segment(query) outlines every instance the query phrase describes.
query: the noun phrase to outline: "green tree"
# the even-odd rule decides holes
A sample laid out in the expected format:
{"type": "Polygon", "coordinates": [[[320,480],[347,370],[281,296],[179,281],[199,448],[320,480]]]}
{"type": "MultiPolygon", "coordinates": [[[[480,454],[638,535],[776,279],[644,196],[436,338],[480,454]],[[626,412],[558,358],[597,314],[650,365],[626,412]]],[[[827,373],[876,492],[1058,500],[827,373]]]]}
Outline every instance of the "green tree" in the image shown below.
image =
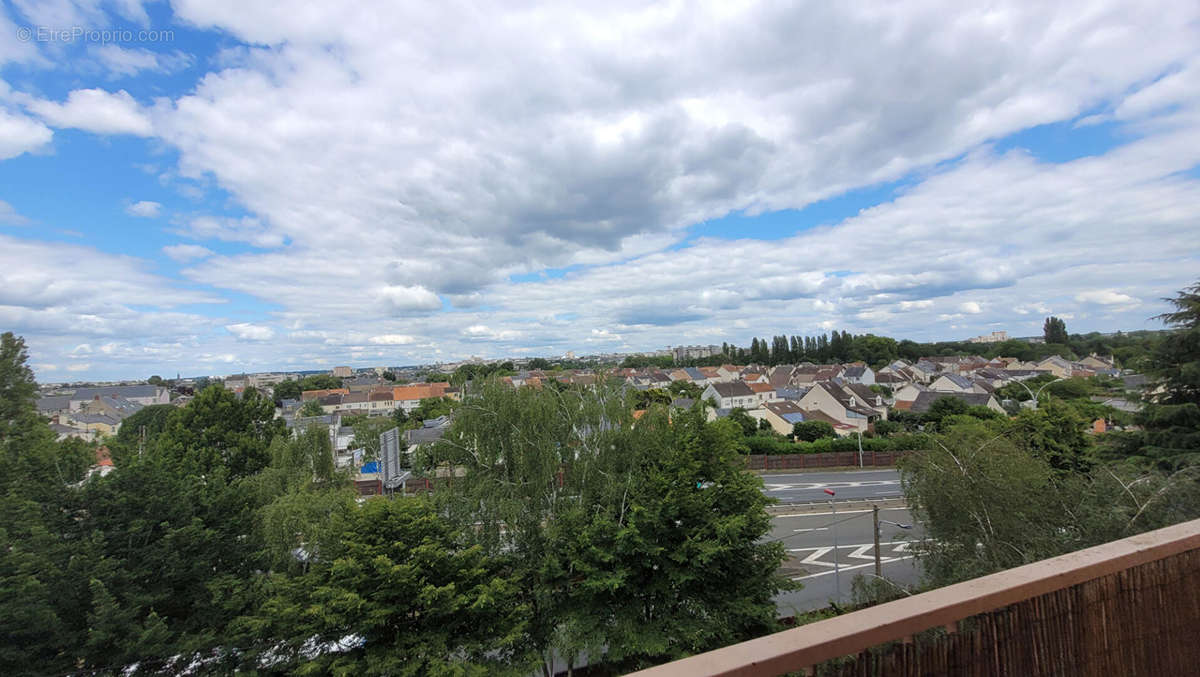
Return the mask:
{"type": "Polygon", "coordinates": [[[216,385],[203,391],[190,403],[173,414],[159,437],[156,452],[159,458],[179,465],[187,474],[206,475],[216,471],[227,472],[231,478],[249,476],[266,466],[269,458],[268,448],[273,437],[285,431],[284,420],[275,418],[273,402],[250,387],[240,395],[216,385]]]}
{"type": "Polygon", "coordinates": [[[1139,466],[1151,466],[1166,471],[1200,464],[1200,346],[1200,282],[1177,293],[1175,297],[1166,299],[1176,310],[1157,316],[1172,328],[1160,339],[1146,364],[1148,374],[1152,376],[1158,390],[1134,418],[1143,430],[1107,438],[1103,454],[1109,458],[1123,458],[1139,466]]]}
{"type": "Polygon", "coordinates": [[[527,610],[516,597],[515,586],[502,569],[503,560],[488,559],[480,547],[463,547],[464,534],[452,528],[422,499],[370,500],[360,507],[347,500],[341,507],[345,524],[335,549],[314,560],[304,575],[274,575],[269,585],[270,595],[257,613],[242,618],[238,625],[245,635],[257,638],[257,650],[246,656],[248,668],[266,661],[271,671],[290,674],[336,675],[527,674],[528,666],[516,658],[515,649],[527,610]]]}
{"type": "Polygon", "coordinates": [[[315,417],[324,415],[326,413],[318,399],[311,399],[304,402],[298,411],[298,415],[302,417],[315,417]]]}
{"type": "Polygon", "coordinates": [[[1043,336],[1046,344],[1059,344],[1064,345],[1068,343],[1069,339],[1065,323],[1065,321],[1055,316],[1052,316],[1045,319],[1043,330],[1043,336]]]}
{"type": "Polygon", "coordinates": [[[273,389],[273,397],[275,401],[289,400],[297,400],[301,399],[302,392],[300,382],[296,380],[289,379],[276,384],[273,389]]]}
{"type": "Polygon", "coordinates": [[[1132,474],[1121,468],[1095,468],[1090,472],[1059,472],[1031,441],[1021,439],[1022,429],[998,430],[998,423],[970,420],[952,426],[923,450],[904,456],[900,463],[903,490],[915,519],[926,527],[926,537],[914,547],[928,583],[938,586],[973,578],[1200,516],[1200,476],[1193,467],[1170,476],[1158,473],[1132,474]]]}
{"type": "Polygon", "coordinates": [[[775,573],[784,553],[777,543],[760,543],[769,528],[760,479],[743,471],[735,446],[741,431],[729,420],[707,425],[699,411],[669,413],[658,407],[634,422],[631,396],[605,381],[593,389],[514,389],[491,380],[463,403],[447,436],[431,448],[430,468],[452,463],[464,472],[452,482],[452,491],[438,494],[442,510],[473,532],[490,554],[511,557],[520,600],[529,609],[519,647],[548,663],[555,652],[571,662],[586,651],[590,663],[623,670],[752,636],[774,626],[772,597],[781,584],[775,573]]]}
{"type": "Polygon", "coordinates": [[[668,392],[677,397],[698,400],[702,397],[702,389],[697,385],[689,381],[679,380],[670,383],[667,388],[668,392]]]}
{"type": "Polygon", "coordinates": [[[364,449],[364,460],[375,460],[379,458],[380,448],[380,435],[387,430],[398,426],[392,417],[357,417],[348,422],[354,432],[354,436],[351,442],[351,447],[355,449],[364,449]]]}
{"type": "Polygon", "coordinates": [[[159,436],[166,427],[171,416],[178,408],[172,405],[150,405],[142,408],[124,420],[111,447],[115,461],[119,464],[127,457],[155,446],[159,436]]]}
{"type": "Polygon", "coordinates": [[[72,657],[83,636],[82,620],[86,609],[86,578],[80,583],[78,567],[86,561],[90,543],[79,538],[72,484],[78,482],[93,457],[91,449],[75,440],[59,444],[35,406],[36,387],[23,340],[8,331],[0,336],[0,639],[0,674],[23,675],[74,670],[72,657]]]}
{"type": "Polygon", "coordinates": [[[753,436],[758,428],[756,420],[750,416],[745,408],[739,407],[734,407],[729,414],[728,420],[738,425],[744,436],[753,436]]]}
{"type": "Polygon", "coordinates": [[[835,431],[832,425],[824,421],[801,421],[794,424],[792,434],[798,441],[807,442],[811,442],[820,439],[830,438],[831,439],[836,437],[835,431]]]}

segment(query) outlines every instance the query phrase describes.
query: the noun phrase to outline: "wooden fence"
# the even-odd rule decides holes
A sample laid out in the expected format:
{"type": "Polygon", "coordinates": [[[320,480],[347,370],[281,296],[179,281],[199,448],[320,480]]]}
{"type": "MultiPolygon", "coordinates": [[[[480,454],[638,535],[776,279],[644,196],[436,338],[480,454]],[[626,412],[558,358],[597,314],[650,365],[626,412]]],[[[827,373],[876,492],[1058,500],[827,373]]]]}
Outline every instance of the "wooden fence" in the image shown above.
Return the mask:
{"type": "MultiPolygon", "coordinates": [[[[838,467],[860,467],[859,451],[850,452],[832,452],[805,454],[759,455],[747,455],[747,469],[756,471],[838,467]]],[[[909,452],[905,451],[885,452],[863,451],[861,461],[861,467],[893,467],[900,456],[909,452]]]]}
{"type": "Polygon", "coordinates": [[[1200,669],[1200,520],[1194,520],[891,602],[694,656],[636,673],[640,677],[689,677],[722,675],[765,676],[799,671],[821,677],[892,677],[962,675],[975,677],[1076,675],[1100,677],[1119,675],[1196,675],[1200,669]]]}

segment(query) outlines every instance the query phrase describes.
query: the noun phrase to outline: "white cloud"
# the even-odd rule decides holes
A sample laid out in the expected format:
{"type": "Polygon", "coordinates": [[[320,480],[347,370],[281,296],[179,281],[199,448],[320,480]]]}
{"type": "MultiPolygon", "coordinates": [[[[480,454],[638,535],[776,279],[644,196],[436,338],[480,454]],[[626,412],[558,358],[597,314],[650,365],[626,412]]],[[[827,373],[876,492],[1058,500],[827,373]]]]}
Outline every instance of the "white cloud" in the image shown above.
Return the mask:
{"type": "Polygon", "coordinates": [[[273,329],[269,327],[257,325],[250,323],[227,324],[224,328],[239,339],[251,341],[264,341],[272,339],[275,333],[273,329]]]}
{"type": "Polygon", "coordinates": [[[36,120],[25,116],[6,111],[0,106],[0,161],[19,156],[24,153],[36,151],[45,147],[51,141],[53,133],[47,126],[36,120]]]}
{"type": "Polygon", "coordinates": [[[150,201],[139,201],[126,207],[126,213],[134,216],[146,218],[155,218],[160,215],[162,207],[161,203],[150,201]]]}
{"type": "Polygon", "coordinates": [[[1120,293],[1113,290],[1094,290],[1081,293],[1076,295],[1075,299],[1081,303],[1086,303],[1104,305],[1137,304],[1138,300],[1126,294],[1120,293]]]}
{"type": "Polygon", "coordinates": [[[113,93],[98,89],[82,89],[71,91],[65,103],[36,99],[29,100],[25,106],[52,126],[63,128],[76,128],[99,134],[130,134],[140,136],[150,136],[153,132],[153,127],[149,118],[129,93],[123,90],[113,93]]]}
{"type": "Polygon", "coordinates": [[[413,343],[417,340],[413,336],[398,334],[388,334],[384,335],[373,336],[368,339],[369,343],[377,345],[408,345],[413,343]]]}
{"type": "Polygon", "coordinates": [[[959,309],[962,313],[973,314],[979,314],[983,312],[982,308],[978,302],[970,301],[972,302],[966,302],[959,305],[959,309]]]}
{"type": "Polygon", "coordinates": [[[199,245],[183,244],[164,246],[163,251],[170,259],[180,262],[186,262],[211,256],[215,253],[205,247],[199,245]]]}
{"type": "Polygon", "coordinates": [[[392,314],[400,314],[413,311],[424,311],[440,309],[443,305],[438,296],[423,286],[417,285],[412,286],[390,285],[376,289],[375,295],[387,308],[392,314]]]}
{"type": "Polygon", "coordinates": [[[179,233],[198,239],[215,239],[223,241],[244,242],[260,248],[275,248],[284,244],[284,237],[255,217],[242,217],[238,218],[228,217],[198,216],[189,220],[179,233]]]}
{"type": "Polygon", "coordinates": [[[66,366],[66,370],[72,372],[79,372],[88,371],[92,367],[91,363],[73,363],[66,366]]]}
{"type": "Polygon", "coordinates": [[[112,43],[89,47],[89,54],[106,68],[113,77],[127,77],[134,76],[143,71],[170,73],[189,67],[193,61],[192,57],[182,52],[161,53],[139,48],[127,48],[112,43]]]}

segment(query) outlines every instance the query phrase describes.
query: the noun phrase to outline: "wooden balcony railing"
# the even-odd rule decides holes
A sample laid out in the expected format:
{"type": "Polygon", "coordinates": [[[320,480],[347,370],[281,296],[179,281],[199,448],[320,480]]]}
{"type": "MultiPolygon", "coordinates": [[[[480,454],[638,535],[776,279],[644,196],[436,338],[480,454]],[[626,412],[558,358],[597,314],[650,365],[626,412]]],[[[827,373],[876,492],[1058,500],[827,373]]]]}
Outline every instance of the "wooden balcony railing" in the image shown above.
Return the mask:
{"type": "Polygon", "coordinates": [[[703,675],[765,676],[794,672],[819,676],[1012,675],[1200,675],[1200,520],[1195,520],[1005,571],[701,654],[635,673],[640,677],[693,677],[703,675]]]}

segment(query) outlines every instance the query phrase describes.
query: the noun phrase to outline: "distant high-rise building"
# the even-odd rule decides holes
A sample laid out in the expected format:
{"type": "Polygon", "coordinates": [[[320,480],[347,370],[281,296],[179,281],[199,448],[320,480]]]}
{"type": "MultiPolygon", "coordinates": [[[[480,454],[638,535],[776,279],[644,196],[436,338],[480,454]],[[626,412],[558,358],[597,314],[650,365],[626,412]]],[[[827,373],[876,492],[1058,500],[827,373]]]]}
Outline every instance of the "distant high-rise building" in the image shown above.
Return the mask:
{"type": "Polygon", "coordinates": [[[994,331],[989,334],[986,334],[967,339],[967,342],[972,343],[988,343],[1003,342],[1009,340],[1008,336],[1006,331],[994,331]]]}
{"type": "Polygon", "coordinates": [[[353,376],[353,369],[348,366],[337,366],[332,369],[332,373],[333,377],[346,378],[353,376]]]}

